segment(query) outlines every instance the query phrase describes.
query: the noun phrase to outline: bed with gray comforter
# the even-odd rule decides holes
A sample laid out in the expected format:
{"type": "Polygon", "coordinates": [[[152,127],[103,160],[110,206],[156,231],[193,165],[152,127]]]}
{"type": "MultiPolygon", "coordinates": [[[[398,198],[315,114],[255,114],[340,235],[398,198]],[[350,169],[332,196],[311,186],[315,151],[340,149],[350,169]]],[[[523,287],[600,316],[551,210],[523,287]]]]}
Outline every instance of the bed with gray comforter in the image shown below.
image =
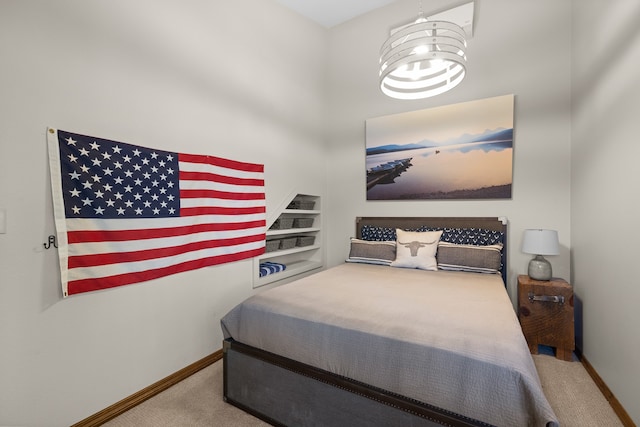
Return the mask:
{"type": "Polygon", "coordinates": [[[433,271],[366,264],[347,263],[257,294],[232,309],[221,321],[225,342],[225,400],[275,425],[491,426],[558,426],[557,419],[543,393],[537,373],[501,275],[452,271],[433,271]]]}

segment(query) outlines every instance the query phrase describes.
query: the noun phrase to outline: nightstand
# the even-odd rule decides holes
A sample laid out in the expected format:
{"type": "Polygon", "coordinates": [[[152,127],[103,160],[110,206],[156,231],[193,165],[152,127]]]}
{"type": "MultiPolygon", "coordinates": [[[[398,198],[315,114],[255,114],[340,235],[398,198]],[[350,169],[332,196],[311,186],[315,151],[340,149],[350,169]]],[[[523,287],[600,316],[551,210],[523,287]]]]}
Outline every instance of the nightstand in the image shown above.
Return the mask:
{"type": "Polygon", "coordinates": [[[574,303],[572,286],[563,279],[553,278],[549,281],[540,281],[532,279],[526,275],[519,275],[518,280],[518,317],[530,350],[532,354],[538,354],[538,344],[556,347],[556,358],[568,361],[572,361],[572,353],[575,347],[574,330],[574,303]]]}

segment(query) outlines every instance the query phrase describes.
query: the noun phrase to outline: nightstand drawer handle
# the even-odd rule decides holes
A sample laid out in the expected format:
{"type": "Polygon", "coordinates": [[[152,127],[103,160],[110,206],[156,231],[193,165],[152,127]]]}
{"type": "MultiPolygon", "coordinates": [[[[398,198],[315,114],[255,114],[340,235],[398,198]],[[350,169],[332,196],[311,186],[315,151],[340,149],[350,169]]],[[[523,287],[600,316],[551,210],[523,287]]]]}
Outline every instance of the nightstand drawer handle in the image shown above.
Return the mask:
{"type": "Polygon", "coordinates": [[[529,301],[533,303],[535,301],[547,302],[551,302],[563,304],[565,299],[564,296],[558,296],[538,295],[534,295],[531,291],[528,295],[528,297],[529,301]]]}

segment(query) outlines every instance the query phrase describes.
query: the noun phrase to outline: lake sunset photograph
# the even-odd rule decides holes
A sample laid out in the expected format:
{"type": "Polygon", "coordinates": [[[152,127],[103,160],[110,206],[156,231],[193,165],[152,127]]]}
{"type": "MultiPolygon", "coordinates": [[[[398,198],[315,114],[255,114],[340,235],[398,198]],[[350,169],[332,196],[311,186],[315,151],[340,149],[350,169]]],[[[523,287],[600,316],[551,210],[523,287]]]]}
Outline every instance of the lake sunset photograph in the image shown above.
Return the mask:
{"type": "Polygon", "coordinates": [[[366,120],[366,170],[367,200],[438,199],[510,199],[513,173],[513,121],[514,95],[497,97],[375,118],[366,120]]]}

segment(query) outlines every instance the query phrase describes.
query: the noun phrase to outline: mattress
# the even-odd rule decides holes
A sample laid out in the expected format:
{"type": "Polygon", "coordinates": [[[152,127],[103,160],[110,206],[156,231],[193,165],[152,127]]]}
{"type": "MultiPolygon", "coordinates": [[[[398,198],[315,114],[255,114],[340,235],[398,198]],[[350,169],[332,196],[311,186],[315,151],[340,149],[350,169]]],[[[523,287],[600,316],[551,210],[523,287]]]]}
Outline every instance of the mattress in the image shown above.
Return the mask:
{"type": "Polygon", "coordinates": [[[557,426],[557,419],[543,393],[535,367],[500,275],[444,271],[428,271],[362,264],[344,264],[285,285],[265,291],[244,301],[221,319],[224,337],[361,382],[497,426],[557,426]]]}

